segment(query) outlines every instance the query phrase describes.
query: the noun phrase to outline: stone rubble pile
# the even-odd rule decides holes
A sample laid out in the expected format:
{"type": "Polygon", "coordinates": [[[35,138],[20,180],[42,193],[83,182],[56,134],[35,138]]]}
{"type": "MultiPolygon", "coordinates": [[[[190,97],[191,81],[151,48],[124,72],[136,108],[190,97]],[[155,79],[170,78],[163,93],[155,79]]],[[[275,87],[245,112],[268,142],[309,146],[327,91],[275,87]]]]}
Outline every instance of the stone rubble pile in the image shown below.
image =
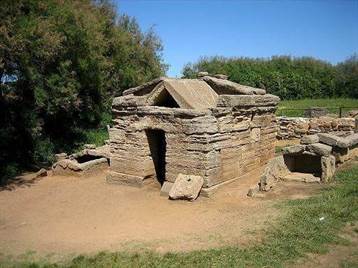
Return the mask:
{"type": "Polygon", "coordinates": [[[345,135],[354,133],[355,127],[355,118],[336,118],[325,116],[315,118],[293,117],[277,117],[278,124],[278,128],[277,139],[289,139],[300,138],[306,135],[321,133],[338,132],[345,135]]]}
{"type": "Polygon", "coordinates": [[[65,153],[58,154],[56,155],[57,161],[52,167],[53,175],[83,175],[93,171],[109,167],[110,150],[108,145],[101,146],[96,148],[96,146],[92,144],[87,144],[83,150],[77,153],[69,155],[65,153]]]}
{"type": "Polygon", "coordinates": [[[287,181],[320,182],[325,183],[330,181],[335,174],[336,166],[345,162],[358,156],[358,133],[353,134],[343,137],[331,134],[323,133],[303,136],[300,144],[283,148],[283,155],[276,157],[269,161],[263,173],[257,186],[249,190],[248,195],[252,196],[259,191],[270,191],[278,181],[287,181]]]}

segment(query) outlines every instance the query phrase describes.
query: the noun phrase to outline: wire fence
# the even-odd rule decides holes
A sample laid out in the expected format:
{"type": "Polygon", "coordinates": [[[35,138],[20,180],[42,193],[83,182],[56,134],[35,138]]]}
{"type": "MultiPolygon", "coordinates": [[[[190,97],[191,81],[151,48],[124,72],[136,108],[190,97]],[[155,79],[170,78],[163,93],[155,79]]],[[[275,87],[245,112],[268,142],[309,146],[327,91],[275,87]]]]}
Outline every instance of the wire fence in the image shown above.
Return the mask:
{"type": "MultiPolygon", "coordinates": [[[[276,112],[277,117],[278,116],[297,117],[310,117],[308,116],[307,115],[307,111],[313,108],[278,108],[276,112]]],[[[327,113],[341,118],[342,117],[348,117],[350,112],[354,110],[356,110],[358,114],[358,106],[352,107],[343,106],[340,106],[336,107],[314,107],[316,108],[325,109],[329,112],[327,113]]]]}

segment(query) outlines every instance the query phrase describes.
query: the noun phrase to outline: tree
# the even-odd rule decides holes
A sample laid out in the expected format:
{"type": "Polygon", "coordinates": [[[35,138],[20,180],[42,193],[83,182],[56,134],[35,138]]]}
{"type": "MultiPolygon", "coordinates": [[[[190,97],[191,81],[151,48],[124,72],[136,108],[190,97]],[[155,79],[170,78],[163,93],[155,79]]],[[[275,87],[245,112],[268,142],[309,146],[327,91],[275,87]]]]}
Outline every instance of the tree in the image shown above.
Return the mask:
{"type": "Polygon", "coordinates": [[[112,96],[120,94],[126,88],[140,84],[163,74],[167,68],[162,61],[162,45],[153,30],[143,34],[134,18],[123,15],[117,15],[111,3],[107,1],[78,0],[74,1],[60,0],[6,0],[1,3],[0,16],[0,76],[1,80],[0,111],[0,139],[1,164],[8,162],[15,162],[19,164],[45,164],[51,162],[53,153],[60,150],[72,151],[80,142],[86,129],[100,127],[108,117],[112,96]]]}
{"type": "Polygon", "coordinates": [[[338,75],[337,84],[337,88],[339,88],[345,96],[348,96],[354,98],[358,98],[358,54],[354,54],[349,58],[345,61],[337,65],[338,75]]]}

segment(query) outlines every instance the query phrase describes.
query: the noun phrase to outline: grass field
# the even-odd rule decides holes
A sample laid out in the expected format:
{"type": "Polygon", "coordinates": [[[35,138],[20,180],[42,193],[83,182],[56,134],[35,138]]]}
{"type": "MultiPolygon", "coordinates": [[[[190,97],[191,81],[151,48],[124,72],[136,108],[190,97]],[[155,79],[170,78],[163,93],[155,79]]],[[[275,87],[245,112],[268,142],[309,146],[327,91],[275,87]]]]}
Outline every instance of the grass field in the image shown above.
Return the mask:
{"type": "MultiPolygon", "coordinates": [[[[337,235],[343,227],[348,224],[354,226],[354,231],[358,232],[357,222],[358,218],[358,186],[357,182],[358,172],[358,163],[354,166],[337,174],[335,183],[321,191],[318,195],[306,199],[286,201],[278,204],[279,208],[287,212],[277,225],[268,227],[267,234],[262,243],[243,248],[237,246],[207,250],[203,250],[186,253],[172,253],[162,254],[151,252],[130,253],[122,252],[111,253],[103,252],[93,256],[79,256],[66,263],[51,264],[41,262],[3,263],[0,267],[122,267],[282,267],[303,256],[308,253],[325,253],[329,244],[341,244],[348,243],[337,235]]],[[[349,262],[349,267],[357,267],[358,263],[349,262]]],[[[342,263],[341,267],[347,267],[346,263],[342,263]]]]}
{"type": "Polygon", "coordinates": [[[358,99],[335,98],[333,99],[313,99],[291,100],[284,100],[280,102],[278,110],[275,114],[282,116],[282,115],[287,116],[303,116],[304,112],[303,110],[294,110],[295,109],[304,109],[312,107],[327,107],[331,113],[339,115],[339,107],[356,107],[354,108],[346,108],[342,109],[344,114],[351,110],[358,110],[358,99]],[[288,110],[292,108],[293,110],[288,110]]]}

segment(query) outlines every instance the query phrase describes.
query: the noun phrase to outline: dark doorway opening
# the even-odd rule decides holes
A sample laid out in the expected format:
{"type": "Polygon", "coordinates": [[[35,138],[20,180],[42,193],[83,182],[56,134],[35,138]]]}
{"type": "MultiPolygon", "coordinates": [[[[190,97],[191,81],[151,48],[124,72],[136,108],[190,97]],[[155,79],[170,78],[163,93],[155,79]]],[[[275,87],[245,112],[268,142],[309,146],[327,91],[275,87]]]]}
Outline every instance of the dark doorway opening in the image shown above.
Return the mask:
{"type": "Polygon", "coordinates": [[[150,150],[151,156],[152,157],[158,182],[162,185],[163,184],[165,180],[166,164],[166,147],[165,132],[162,130],[152,129],[148,129],[150,130],[146,130],[146,134],[150,150]]]}
{"type": "Polygon", "coordinates": [[[164,89],[160,93],[156,98],[154,105],[154,106],[158,106],[172,108],[179,108],[179,106],[172,96],[170,95],[168,91],[164,89]]]}
{"type": "Polygon", "coordinates": [[[322,173],[321,162],[321,158],[322,157],[313,155],[305,154],[292,154],[290,155],[284,155],[284,160],[286,165],[291,172],[311,173],[312,174],[317,177],[320,177],[322,173]]]}
{"type": "Polygon", "coordinates": [[[103,156],[99,156],[89,155],[85,154],[87,155],[83,155],[75,158],[76,159],[78,163],[83,163],[94,160],[98,159],[103,158],[103,156]]]}

